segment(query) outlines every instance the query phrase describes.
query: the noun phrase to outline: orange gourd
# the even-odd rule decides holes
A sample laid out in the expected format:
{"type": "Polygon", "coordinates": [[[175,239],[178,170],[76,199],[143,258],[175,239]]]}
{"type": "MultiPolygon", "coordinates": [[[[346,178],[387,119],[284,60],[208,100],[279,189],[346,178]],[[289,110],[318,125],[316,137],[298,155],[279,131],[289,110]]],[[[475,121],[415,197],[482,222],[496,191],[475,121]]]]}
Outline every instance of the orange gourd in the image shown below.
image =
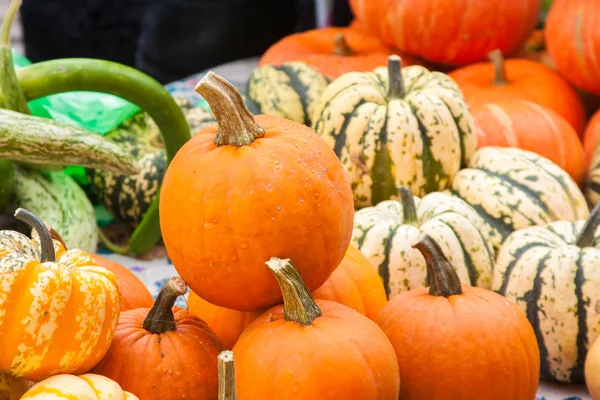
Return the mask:
{"type": "Polygon", "coordinates": [[[452,71],[448,75],[457,82],[470,108],[475,109],[488,103],[506,100],[527,100],[554,110],[571,124],[578,134],[582,133],[585,125],[586,113],[582,100],[577,93],[559,73],[549,67],[537,62],[525,59],[511,59],[505,60],[500,52],[494,51],[489,54],[490,62],[482,62],[463,67],[452,71]]]}
{"type": "Polygon", "coordinates": [[[323,284],[341,261],[350,242],[354,213],[352,191],[342,164],[325,141],[306,125],[269,115],[252,116],[244,105],[242,97],[230,83],[213,73],[209,73],[199,83],[196,90],[206,99],[213,110],[219,125],[206,128],[198,133],[180,149],[166,171],[160,196],[160,221],[163,239],[174,266],[195,293],[215,305],[245,311],[259,310],[282,301],[281,293],[275,281],[263,264],[272,254],[293,259],[309,289],[314,290],[323,284]]]}
{"type": "Polygon", "coordinates": [[[539,381],[540,357],[536,336],[526,316],[517,307],[495,292],[461,283],[454,269],[437,243],[426,234],[422,234],[412,246],[421,252],[427,263],[431,286],[404,292],[390,300],[379,315],[378,323],[393,344],[398,360],[402,382],[400,398],[404,400],[446,400],[450,399],[473,400],[534,400],[539,381]]]}
{"type": "Polygon", "coordinates": [[[598,141],[600,138],[600,109],[595,112],[588,122],[583,136],[584,140],[583,144],[584,148],[585,156],[585,164],[589,167],[593,157],[595,151],[598,146],[598,141]]]}
{"type": "MultiPolygon", "coordinates": [[[[326,282],[322,286],[312,293],[314,299],[318,299],[334,301],[352,308],[373,320],[377,318],[380,311],[387,302],[385,290],[381,279],[368,259],[354,246],[350,245],[343,260],[326,282]]],[[[213,329],[226,348],[231,349],[245,328],[263,312],[243,312],[216,306],[204,300],[193,292],[189,292],[188,305],[190,312],[202,319],[213,329]]]]}
{"type": "Polygon", "coordinates": [[[279,400],[339,400],[343,399],[364,400],[397,400],[399,395],[400,377],[394,350],[385,335],[374,322],[354,310],[338,303],[325,300],[314,300],[289,259],[272,258],[267,263],[281,286],[284,304],[269,309],[245,329],[233,349],[236,359],[236,378],[237,392],[240,400],[260,399],[279,400]]]}
{"type": "Polygon", "coordinates": [[[583,147],[576,132],[566,120],[549,108],[524,100],[509,100],[490,103],[475,110],[473,114],[476,122],[478,139],[478,148],[491,146],[508,147],[516,147],[536,153],[551,160],[564,170],[581,186],[585,180],[586,169],[584,159],[583,147]]]}
{"type": "Polygon", "coordinates": [[[217,371],[217,357],[223,349],[223,345],[206,323],[184,309],[173,306],[177,298],[187,292],[187,285],[180,277],[172,277],[161,290],[152,309],[142,308],[122,312],[113,341],[107,354],[91,372],[105,376],[117,382],[122,388],[135,394],[145,400],[173,400],[188,399],[203,400],[216,399],[218,390],[217,371]],[[165,377],[169,380],[169,384],[163,384],[165,377]]]}
{"type": "Polygon", "coordinates": [[[27,391],[21,399],[25,400],[37,399],[37,400],[60,399],[95,400],[106,400],[110,399],[119,400],[139,400],[139,398],[133,394],[122,390],[120,386],[115,382],[105,377],[94,374],[86,374],[78,376],[65,374],[60,374],[48,378],[36,384],[27,391]]]}

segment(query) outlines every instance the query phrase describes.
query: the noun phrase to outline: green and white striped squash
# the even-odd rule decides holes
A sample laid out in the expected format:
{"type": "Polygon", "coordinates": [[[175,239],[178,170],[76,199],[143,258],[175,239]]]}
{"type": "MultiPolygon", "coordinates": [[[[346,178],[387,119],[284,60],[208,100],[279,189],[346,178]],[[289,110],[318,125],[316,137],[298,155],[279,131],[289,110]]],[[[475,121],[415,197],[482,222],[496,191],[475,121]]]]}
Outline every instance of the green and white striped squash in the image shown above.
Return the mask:
{"type": "Polygon", "coordinates": [[[580,188],[567,173],[551,161],[534,153],[516,148],[485,147],[478,150],[472,157],[467,168],[461,170],[455,177],[452,183],[452,192],[467,202],[478,212],[485,222],[493,246],[498,250],[504,241],[513,231],[531,226],[545,225],[554,221],[573,221],[585,219],[589,216],[589,209],[580,188]]]}
{"type": "Polygon", "coordinates": [[[461,281],[475,286],[491,288],[491,277],[495,254],[490,244],[483,222],[477,213],[466,203],[458,198],[442,192],[430,193],[421,199],[413,195],[409,187],[400,187],[400,200],[386,200],[373,207],[367,207],[356,211],[352,242],[366,256],[377,270],[383,281],[388,298],[392,298],[402,292],[417,288],[428,286],[426,263],[420,252],[411,247],[421,232],[425,232],[435,240],[455,268],[461,281]]]}
{"type": "Polygon", "coordinates": [[[466,164],[477,146],[473,118],[456,83],[448,76],[439,72],[431,72],[421,66],[409,66],[401,69],[399,56],[390,56],[388,67],[380,67],[371,72],[353,72],[342,75],[329,85],[318,102],[313,117],[313,129],[325,139],[339,157],[347,172],[354,192],[355,207],[359,208],[372,205],[391,198],[395,194],[397,186],[409,186],[417,196],[446,189],[461,166],[466,164]]]}
{"type": "Polygon", "coordinates": [[[536,333],[541,356],[541,377],[564,382],[583,383],[585,358],[589,347],[597,337],[600,330],[600,316],[595,310],[600,300],[600,231],[597,227],[600,220],[600,209],[596,207],[588,221],[557,221],[544,226],[531,227],[514,232],[506,240],[499,252],[493,275],[492,288],[512,301],[526,314],[536,333]]]}
{"type": "Polygon", "coordinates": [[[310,126],[316,103],[329,83],[329,79],[316,69],[302,62],[285,62],[281,66],[265,65],[257,67],[251,74],[247,88],[247,101],[254,113],[275,115],[310,126]]]}
{"type": "Polygon", "coordinates": [[[588,202],[592,207],[600,203],[600,147],[596,147],[594,154],[587,173],[585,188],[585,195],[588,202]]]}

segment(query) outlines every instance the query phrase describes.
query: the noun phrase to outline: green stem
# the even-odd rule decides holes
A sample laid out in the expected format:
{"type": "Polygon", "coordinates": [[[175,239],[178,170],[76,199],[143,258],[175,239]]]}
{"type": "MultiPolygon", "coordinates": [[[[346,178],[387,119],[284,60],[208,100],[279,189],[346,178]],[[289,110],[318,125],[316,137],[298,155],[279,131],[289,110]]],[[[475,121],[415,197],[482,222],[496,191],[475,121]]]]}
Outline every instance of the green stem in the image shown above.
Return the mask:
{"type": "Polygon", "coordinates": [[[438,296],[449,297],[453,295],[458,295],[462,294],[462,288],[460,280],[454,268],[441,249],[437,242],[425,233],[421,233],[412,247],[420,251],[426,261],[428,272],[428,277],[430,284],[429,294],[433,296],[438,296]]]}
{"type": "Polygon", "coordinates": [[[215,141],[216,146],[229,145],[240,147],[249,145],[258,138],[263,137],[265,132],[264,128],[257,123],[252,115],[248,110],[241,95],[232,84],[220,76],[211,71],[204,76],[196,86],[195,91],[203,97],[209,104],[218,123],[219,129],[215,141]]]}
{"type": "Polygon", "coordinates": [[[341,56],[351,56],[355,53],[352,49],[347,42],[343,33],[339,33],[334,36],[334,47],[333,54],[341,56]]]}
{"type": "Polygon", "coordinates": [[[174,276],[169,279],[161,289],[157,297],[153,306],[147,315],[142,325],[145,330],[154,334],[161,334],[170,331],[174,331],[176,327],[173,311],[173,307],[178,297],[184,295],[187,291],[187,286],[181,277],[174,276]]]}
{"type": "Polygon", "coordinates": [[[311,325],[314,320],[323,314],[313,299],[310,292],[305,285],[297,271],[289,259],[281,259],[273,257],[265,263],[274,274],[278,282],[282,292],[284,308],[284,316],[287,321],[292,321],[305,326],[311,325]]]}
{"type": "Polygon", "coordinates": [[[409,187],[405,186],[399,186],[398,191],[400,196],[400,200],[403,208],[403,224],[417,226],[418,222],[418,217],[415,203],[414,198],[412,191],[409,187]]]}
{"type": "Polygon", "coordinates": [[[488,59],[492,62],[494,69],[494,79],[493,84],[496,86],[501,86],[509,84],[507,77],[505,69],[505,64],[504,57],[502,53],[498,48],[488,53],[488,59]]]}
{"type": "Polygon", "coordinates": [[[10,48],[10,33],[14,18],[15,18],[22,3],[22,0],[12,0],[9,5],[6,11],[0,31],[0,46],[6,47],[10,48]]]}
{"type": "Polygon", "coordinates": [[[38,216],[27,210],[19,207],[15,212],[14,217],[30,225],[37,233],[39,237],[41,248],[41,253],[40,262],[55,262],[56,258],[52,236],[46,225],[38,216]]]}
{"type": "Polygon", "coordinates": [[[404,83],[401,71],[401,58],[397,55],[391,55],[388,59],[388,72],[389,80],[388,99],[402,99],[405,95],[405,90],[404,83]]]}
{"type": "Polygon", "coordinates": [[[236,385],[235,377],[234,356],[233,351],[225,350],[219,354],[218,359],[218,400],[237,400],[236,385]]]}
{"type": "Polygon", "coordinates": [[[600,224],[600,204],[595,206],[578,236],[575,245],[581,248],[590,247],[594,247],[595,233],[597,229],[600,224]]]}

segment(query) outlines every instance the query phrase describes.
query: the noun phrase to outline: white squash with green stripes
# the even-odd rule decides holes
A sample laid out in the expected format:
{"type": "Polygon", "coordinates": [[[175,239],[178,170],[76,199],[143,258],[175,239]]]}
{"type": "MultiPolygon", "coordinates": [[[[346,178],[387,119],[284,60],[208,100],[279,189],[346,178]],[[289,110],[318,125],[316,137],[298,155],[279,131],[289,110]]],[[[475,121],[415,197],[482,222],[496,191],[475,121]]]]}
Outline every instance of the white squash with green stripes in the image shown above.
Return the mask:
{"type": "Polygon", "coordinates": [[[461,166],[465,165],[476,148],[477,144],[473,118],[456,83],[448,76],[439,72],[431,72],[421,66],[410,66],[401,69],[399,56],[390,56],[388,67],[380,67],[371,72],[354,72],[345,74],[333,81],[327,88],[316,105],[313,117],[313,128],[332,147],[347,171],[354,193],[355,206],[359,208],[390,199],[398,186],[409,186],[417,196],[446,189],[461,166]]]}
{"type": "Polygon", "coordinates": [[[402,292],[417,288],[428,286],[426,263],[419,251],[411,248],[420,233],[424,232],[434,239],[455,268],[461,281],[476,286],[487,288],[491,287],[491,277],[494,259],[494,251],[489,243],[489,239],[483,222],[479,216],[468,204],[456,197],[440,192],[431,193],[421,199],[413,195],[408,187],[400,187],[400,201],[394,200],[384,201],[373,207],[364,208],[356,211],[352,241],[369,260],[377,270],[383,281],[388,298],[392,298],[402,292]]]}
{"type": "Polygon", "coordinates": [[[497,250],[509,234],[516,230],[532,226],[544,225],[554,221],[573,221],[585,219],[589,216],[589,209],[581,190],[567,173],[551,161],[534,153],[516,148],[485,147],[478,150],[472,157],[467,168],[461,170],[455,177],[452,183],[452,192],[470,204],[484,220],[493,245],[497,250]]]}
{"type": "Polygon", "coordinates": [[[493,276],[492,288],[512,301],[526,314],[536,333],[541,356],[541,377],[565,382],[584,383],[584,363],[588,348],[596,338],[600,330],[600,315],[596,312],[600,299],[600,231],[597,226],[600,221],[600,209],[595,209],[587,223],[580,221],[575,222],[563,221],[553,222],[545,226],[536,226],[516,231],[508,237],[499,252],[493,276]]]}

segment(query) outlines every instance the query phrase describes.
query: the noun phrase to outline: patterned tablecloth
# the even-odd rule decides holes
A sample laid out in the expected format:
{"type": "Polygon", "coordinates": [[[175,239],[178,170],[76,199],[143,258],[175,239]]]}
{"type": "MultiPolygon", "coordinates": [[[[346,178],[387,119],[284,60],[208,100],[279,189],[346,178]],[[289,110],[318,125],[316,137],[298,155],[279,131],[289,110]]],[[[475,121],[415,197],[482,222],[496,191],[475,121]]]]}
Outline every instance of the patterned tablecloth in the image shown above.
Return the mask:
{"type": "MultiPolygon", "coordinates": [[[[178,274],[168,258],[156,258],[152,260],[141,260],[110,253],[101,247],[98,251],[106,257],[127,267],[137,275],[148,287],[155,297],[159,290],[169,277],[178,274]]],[[[570,385],[558,384],[553,382],[541,381],[538,390],[537,400],[592,400],[584,385],[570,385]]],[[[257,61],[254,57],[213,68],[211,69],[243,90],[249,76],[257,61]]],[[[194,104],[205,105],[202,98],[192,90],[196,84],[205,73],[203,72],[165,86],[173,95],[182,96],[191,100],[194,104]]],[[[186,301],[184,297],[177,305],[185,307],[186,301]]]]}

